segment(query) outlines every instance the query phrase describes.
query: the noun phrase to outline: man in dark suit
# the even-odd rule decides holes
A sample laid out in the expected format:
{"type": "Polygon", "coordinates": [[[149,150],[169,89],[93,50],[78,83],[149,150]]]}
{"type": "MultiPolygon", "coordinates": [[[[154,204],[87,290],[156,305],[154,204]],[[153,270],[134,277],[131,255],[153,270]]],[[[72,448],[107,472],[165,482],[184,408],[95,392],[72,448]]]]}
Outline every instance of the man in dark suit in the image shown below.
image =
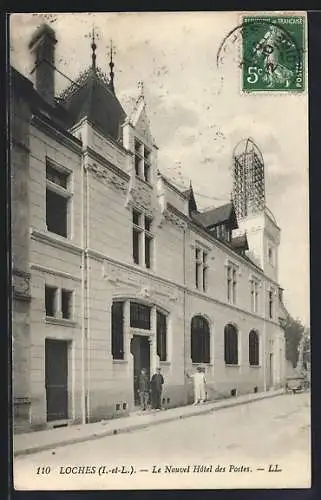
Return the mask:
{"type": "Polygon", "coordinates": [[[164,381],[164,379],[161,373],[161,369],[157,368],[151,379],[151,400],[152,408],[156,410],[160,410],[161,408],[161,399],[164,381]]]}
{"type": "Polygon", "coordinates": [[[147,377],[146,370],[143,368],[140,375],[139,380],[139,391],[141,407],[141,408],[144,412],[147,408],[148,403],[149,399],[149,378],[147,377]]]}

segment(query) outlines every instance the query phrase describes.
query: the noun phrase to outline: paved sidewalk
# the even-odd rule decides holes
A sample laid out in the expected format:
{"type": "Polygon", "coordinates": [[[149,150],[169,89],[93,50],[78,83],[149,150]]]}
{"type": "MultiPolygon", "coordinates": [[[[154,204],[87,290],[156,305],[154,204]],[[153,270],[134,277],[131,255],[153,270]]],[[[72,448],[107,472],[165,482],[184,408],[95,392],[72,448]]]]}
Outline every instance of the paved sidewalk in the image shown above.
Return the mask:
{"type": "Polygon", "coordinates": [[[134,413],[126,417],[89,424],[77,425],[73,425],[66,427],[33,432],[22,434],[18,434],[13,437],[14,456],[19,456],[38,452],[59,447],[112,435],[128,432],[158,424],[169,422],[177,419],[190,417],[211,412],[216,410],[248,403],[254,401],[284,394],[284,389],[278,390],[244,395],[237,397],[211,402],[196,406],[191,405],[169,409],[165,411],[141,413],[134,413]]]}

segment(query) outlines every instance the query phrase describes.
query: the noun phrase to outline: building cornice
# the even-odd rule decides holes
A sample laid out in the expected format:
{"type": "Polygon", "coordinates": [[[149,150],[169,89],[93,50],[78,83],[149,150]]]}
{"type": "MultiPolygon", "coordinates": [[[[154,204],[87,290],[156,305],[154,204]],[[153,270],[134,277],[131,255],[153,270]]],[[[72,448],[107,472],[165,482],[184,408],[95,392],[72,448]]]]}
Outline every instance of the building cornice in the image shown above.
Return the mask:
{"type": "Polygon", "coordinates": [[[109,161],[99,153],[90,147],[87,147],[83,152],[84,156],[86,154],[92,159],[98,162],[107,168],[112,171],[120,177],[127,181],[129,181],[130,177],[129,174],[128,174],[118,167],[109,161]]]}
{"type": "Polygon", "coordinates": [[[30,154],[30,148],[21,141],[17,139],[16,140],[14,136],[12,136],[11,141],[13,147],[16,147],[22,150],[28,154],[30,154]]]}
{"type": "Polygon", "coordinates": [[[30,123],[46,134],[47,134],[61,144],[78,154],[81,155],[82,151],[82,144],[80,140],[75,137],[70,133],[62,128],[58,127],[54,122],[43,115],[39,113],[40,114],[34,114],[30,123]]]}
{"type": "Polygon", "coordinates": [[[55,248],[62,249],[66,250],[72,253],[77,255],[81,255],[83,251],[82,248],[76,245],[69,240],[55,235],[53,233],[49,233],[31,228],[30,233],[31,238],[35,240],[49,245],[55,248]]]}

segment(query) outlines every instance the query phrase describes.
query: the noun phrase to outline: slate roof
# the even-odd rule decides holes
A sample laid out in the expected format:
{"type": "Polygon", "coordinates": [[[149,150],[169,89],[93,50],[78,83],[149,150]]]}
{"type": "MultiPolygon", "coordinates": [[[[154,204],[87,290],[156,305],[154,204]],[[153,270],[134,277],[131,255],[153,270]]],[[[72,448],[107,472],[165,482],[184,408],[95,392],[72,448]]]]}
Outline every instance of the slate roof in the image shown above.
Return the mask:
{"type": "Polygon", "coordinates": [[[118,142],[121,136],[121,124],[126,120],[126,114],[116,96],[103,76],[102,72],[90,68],[85,74],[81,75],[76,82],[67,89],[59,100],[68,112],[69,118],[69,127],[71,127],[85,117],[106,135],[111,137],[118,142]]]}
{"type": "Polygon", "coordinates": [[[211,228],[216,226],[225,222],[230,222],[231,228],[234,229],[238,228],[238,226],[235,212],[234,207],[232,203],[230,203],[199,213],[194,216],[197,221],[207,228],[211,228]]]}
{"type": "Polygon", "coordinates": [[[189,214],[191,215],[197,213],[197,206],[193,191],[192,184],[188,189],[182,192],[182,193],[184,196],[188,201],[189,214]]]}

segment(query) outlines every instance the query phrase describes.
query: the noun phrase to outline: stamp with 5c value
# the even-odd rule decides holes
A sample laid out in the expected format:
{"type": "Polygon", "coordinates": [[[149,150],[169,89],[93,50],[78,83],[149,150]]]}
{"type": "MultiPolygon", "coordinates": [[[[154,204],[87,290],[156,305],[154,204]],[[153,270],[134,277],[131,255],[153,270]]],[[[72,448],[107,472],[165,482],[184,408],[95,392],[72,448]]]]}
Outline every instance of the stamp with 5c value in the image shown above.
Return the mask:
{"type": "Polygon", "coordinates": [[[276,91],[302,92],[305,88],[305,63],[304,59],[305,49],[305,18],[301,16],[281,15],[274,15],[270,16],[244,16],[242,24],[242,89],[247,92],[276,91]]]}

